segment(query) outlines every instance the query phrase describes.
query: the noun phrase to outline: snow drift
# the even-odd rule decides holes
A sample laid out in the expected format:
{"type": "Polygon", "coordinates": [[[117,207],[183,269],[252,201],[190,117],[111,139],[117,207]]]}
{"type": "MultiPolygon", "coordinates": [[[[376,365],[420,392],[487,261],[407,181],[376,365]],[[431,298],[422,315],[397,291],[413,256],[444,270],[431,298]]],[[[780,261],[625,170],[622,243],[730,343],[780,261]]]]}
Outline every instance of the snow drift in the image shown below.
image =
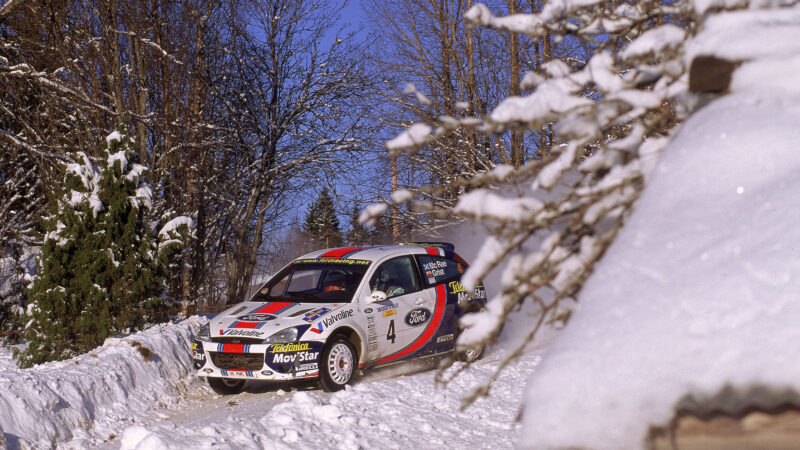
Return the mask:
{"type": "Polygon", "coordinates": [[[96,435],[107,436],[119,432],[119,424],[128,421],[132,417],[152,414],[157,407],[172,405],[178,401],[179,393],[188,391],[199,380],[192,374],[190,350],[192,334],[206,319],[193,317],[180,323],[160,325],[124,338],[110,338],[100,347],[89,353],[64,361],[42,364],[29,369],[18,369],[6,349],[0,350],[0,437],[4,434],[9,445],[26,445],[34,447],[50,447],[53,442],[73,440],[79,447],[82,440],[89,438],[88,428],[96,435]]]}
{"type": "Polygon", "coordinates": [[[767,11],[744,11],[713,16],[688,48],[688,54],[708,54],[743,62],[733,76],[729,93],[695,112],[663,154],[632,216],[581,292],[581,308],[546,353],[540,370],[532,376],[527,392],[521,445],[534,447],[634,448],[643,446],[649,426],[664,424],[672,418],[675,405],[687,394],[710,398],[726,386],[743,390],[758,384],[800,390],[800,351],[795,343],[800,340],[800,226],[800,179],[796,176],[800,169],[800,90],[796,81],[800,64],[800,8],[767,11]]]}

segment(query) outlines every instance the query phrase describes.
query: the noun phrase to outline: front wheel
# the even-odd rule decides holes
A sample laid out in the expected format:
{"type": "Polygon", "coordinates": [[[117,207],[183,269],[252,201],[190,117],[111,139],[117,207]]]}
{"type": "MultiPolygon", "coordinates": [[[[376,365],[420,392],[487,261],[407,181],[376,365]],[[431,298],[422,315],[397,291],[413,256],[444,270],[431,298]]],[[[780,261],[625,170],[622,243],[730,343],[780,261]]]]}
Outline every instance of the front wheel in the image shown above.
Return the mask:
{"type": "Polygon", "coordinates": [[[327,392],[333,392],[343,389],[346,384],[350,383],[355,374],[358,359],[356,352],[352,344],[344,336],[336,336],[326,346],[322,353],[322,357],[320,363],[320,373],[319,382],[322,389],[327,392]]]}
{"type": "Polygon", "coordinates": [[[244,380],[225,378],[209,377],[208,382],[211,388],[217,393],[223,395],[231,395],[240,393],[243,389],[246,380],[244,380]]]}

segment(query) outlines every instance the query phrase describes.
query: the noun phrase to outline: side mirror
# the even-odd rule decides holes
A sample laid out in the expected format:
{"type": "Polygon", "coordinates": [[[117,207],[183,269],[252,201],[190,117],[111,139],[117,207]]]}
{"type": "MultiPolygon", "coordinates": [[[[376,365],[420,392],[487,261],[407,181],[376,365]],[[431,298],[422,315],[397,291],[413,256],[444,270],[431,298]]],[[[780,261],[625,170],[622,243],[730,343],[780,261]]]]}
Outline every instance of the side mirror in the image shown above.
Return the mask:
{"type": "Polygon", "coordinates": [[[376,303],[381,302],[387,299],[387,295],[385,292],[381,291],[373,291],[369,298],[369,302],[372,303],[376,303]]]}

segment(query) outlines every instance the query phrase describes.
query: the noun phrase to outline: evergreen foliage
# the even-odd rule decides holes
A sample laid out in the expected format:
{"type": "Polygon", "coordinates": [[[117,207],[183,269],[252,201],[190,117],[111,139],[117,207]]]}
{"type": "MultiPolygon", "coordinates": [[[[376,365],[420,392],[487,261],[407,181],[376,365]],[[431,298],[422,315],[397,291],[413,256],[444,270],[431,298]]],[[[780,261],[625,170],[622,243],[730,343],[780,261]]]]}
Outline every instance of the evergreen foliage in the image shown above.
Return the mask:
{"type": "Polygon", "coordinates": [[[23,336],[29,344],[26,350],[17,354],[21,365],[27,366],[53,360],[65,359],[98,346],[108,337],[115,334],[141,328],[146,324],[165,319],[165,312],[161,298],[167,253],[176,251],[175,245],[166,246],[162,255],[146,218],[151,205],[152,192],[143,177],[146,168],[136,162],[131,140],[123,127],[108,136],[99,168],[81,152],[82,164],[68,164],[65,168],[65,185],[50,206],[50,214],[42,220],[46,232],[36,274],[28,291],[28,317],[23,336]]]}
{"type": "Polygon", "coordinates": [[[310,207],[305,219],[303,231],[307,233],[321,245],[327,248],[339,246],[342,244],[342,237],[339,228],[339,222],[336,212],[333,199],[328,192],[327,188],[323,188],[317,199],[310,207]]]}
{"type": "Polygon", "coordinates": [[[350,229],[346,235],[346,240],[348,245],[363,245],[372,244],[372,234],[359,220],[360,212],[357,206],[354,205],[350,215],[350,229]]]}

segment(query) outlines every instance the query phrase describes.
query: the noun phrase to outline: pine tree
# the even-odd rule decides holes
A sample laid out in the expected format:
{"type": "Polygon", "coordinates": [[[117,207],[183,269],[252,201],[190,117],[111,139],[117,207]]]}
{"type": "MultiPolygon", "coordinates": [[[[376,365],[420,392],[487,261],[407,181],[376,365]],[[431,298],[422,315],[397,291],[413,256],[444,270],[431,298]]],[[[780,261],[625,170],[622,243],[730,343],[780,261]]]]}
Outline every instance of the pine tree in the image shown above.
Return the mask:
{"type": "Polygon", "coordinates": [[[371,234],[369,230],[359,221],[360,212],[357,206],[354,205],[350,217],[350,229],[347,233],[346,238],[348,245],[363,245],[372,243],[371,234]]]}
{"type": "Polygon", "coordinates": [[[23,336],[29,344],[25,352],[18,355],[21,365],[26,366],[52,360],[65,359],[98,346],[110,335],[140,328],[147,323],[164,318],[162,302],[159,297],[163,289],[164,261],[146,219],[151,203],[152,192],[142,177],[147,169],[136,162],[131,140],[123,127],[106,137],[105,156],[96,167],[85,154],[79,153],[83,163],[68,164],[65,168],[65,186],[51,205],[50,214],[42,220],[46,232],[36,275],[27,293],[29,313],[23,336]]]}
{"type": "Polygon", "coordinates": [[[333,200],[328,191],[327,188],[323,188],[317,199],[310,207],[305,219],[303,230],[307,233],[321,245],[327,248],[339,246],[342,244],[342,237],[339,228],[339,222],[336,212],[333,200]]]}

